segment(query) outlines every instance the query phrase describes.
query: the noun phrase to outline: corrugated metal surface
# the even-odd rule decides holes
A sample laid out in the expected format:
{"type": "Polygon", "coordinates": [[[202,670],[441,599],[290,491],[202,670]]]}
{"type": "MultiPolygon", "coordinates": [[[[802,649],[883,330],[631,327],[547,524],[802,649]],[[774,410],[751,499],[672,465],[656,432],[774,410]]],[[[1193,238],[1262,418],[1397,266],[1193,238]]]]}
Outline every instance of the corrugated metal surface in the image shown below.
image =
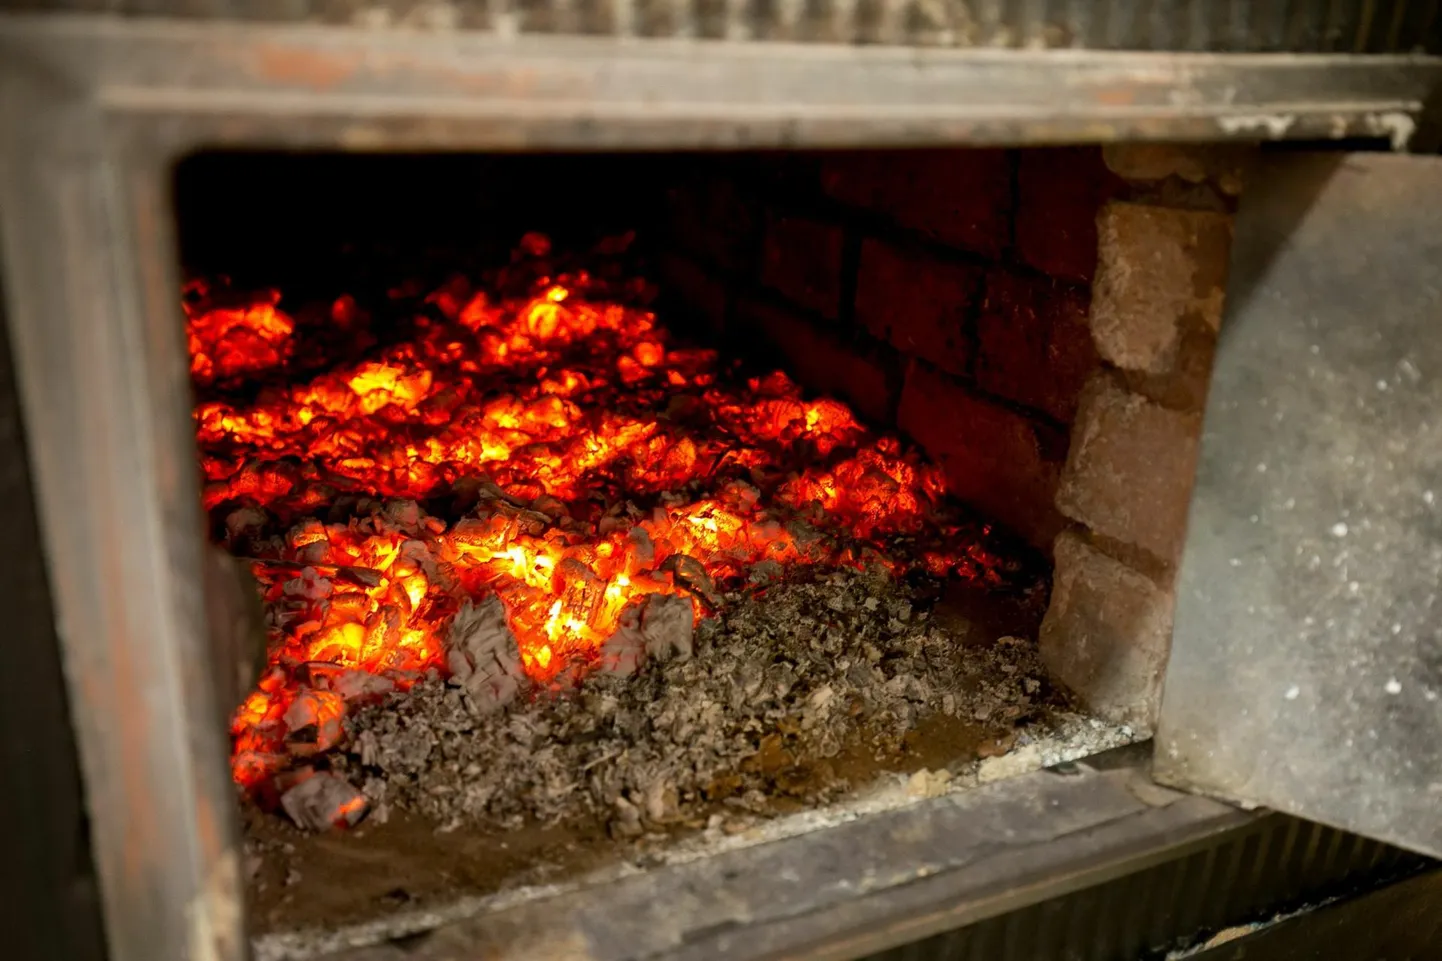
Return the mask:
{"type": "Polygon", "coordinates": [[[1313,902],[1416,872],[1433,863],[1422,857],[1353,834],[1283,815],[1274,815],[1247,829],[1227,834],[1185,854],[1104,884],[872,956],[865,961],[1135,961],[1194,941],[1197,935],[1264,918],[1313,902]]]}
{"type": "Polygon", "coordinates": [[[1375,53],[1442,51],[1442,0],[1080,0],[0,0],[0,10],[109,12],[130,15],[284,22],[319,22],[507,32],[596,34],[1005,48],[1030,47],[1166,51],[1375,53]]]}
{"type": "Polygon", "coordinates": [[[1358,959],[1435,959],[1442,956],[1442,917],[1435,908],[1442,902],[1442,871],[1434,868],[1353,897],[1345,897],[1246,931],[1232,931],[1227,939],[1186,957],[1191,961],[1354,961],[1358,959]]]}

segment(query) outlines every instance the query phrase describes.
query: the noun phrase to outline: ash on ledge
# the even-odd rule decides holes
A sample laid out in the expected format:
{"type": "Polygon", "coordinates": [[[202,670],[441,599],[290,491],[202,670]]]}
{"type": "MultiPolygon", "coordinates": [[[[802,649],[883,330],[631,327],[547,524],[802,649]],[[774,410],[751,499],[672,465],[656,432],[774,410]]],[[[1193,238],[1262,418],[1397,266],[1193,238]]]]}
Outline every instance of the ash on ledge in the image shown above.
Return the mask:
{"type": "Polygon", "coordinates": [[[532,233],[505,267],[427,291],[402,282],[377,304],[342,296],[324,310],[282,308],[282,292],[233,290],[223,280],[194,280],[185,291],[205,500],[217,539],[253,566],[264,589],[271,638],[264,677],[233,715],[233,776],[252,798],[312,831],[409,810],[444,826],[469,821],[502,825],[600,815],[618,836],[681,820],[712,803],[762,811],[773,794],[821,800],[847,782],[829,763],[860,750],[878,761],[897,753],[929,717],[998,724],[1001,734],[1043,711],[1043,684],[1030,641],[1007,637],[982,647],[932,614],[933,601],[958,583],[1015,595],[1039,614],[1046,587],[1003,538],[947,499],[942,473],[901,440],[872,431],[836,400],[807,398],[783,373],[752,373],[708,350],[676,344],[647,309],[653,290],[628,272],[624,237],[568,262],[532,233]]]}

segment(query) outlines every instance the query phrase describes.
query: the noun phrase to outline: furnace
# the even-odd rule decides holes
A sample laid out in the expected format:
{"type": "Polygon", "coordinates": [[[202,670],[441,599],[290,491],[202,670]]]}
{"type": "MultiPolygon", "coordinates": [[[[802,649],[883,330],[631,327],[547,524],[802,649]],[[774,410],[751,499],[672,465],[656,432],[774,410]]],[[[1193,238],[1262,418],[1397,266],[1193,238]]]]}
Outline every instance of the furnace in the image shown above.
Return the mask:
{"type": "Polygon", "coordinates": [[[1129,5],[420,3],[251,4],[0,17],[0,215],[8,382],[7,512],[22,682],[7,701],[7,820],[26,825],[15,870],[40,903],[20,937],[77,958],[103,934],[111,961],[291,959],[858,957],[923,941],[957,956],[1130,960],[1420,869],[1439,841],[1436,460],[1436,159],[1384,153],[1435,148],[1435,11],[1428,5],[1129,5]],[[1259,142],[1312,139],[1304,152],[1259,142]]]}

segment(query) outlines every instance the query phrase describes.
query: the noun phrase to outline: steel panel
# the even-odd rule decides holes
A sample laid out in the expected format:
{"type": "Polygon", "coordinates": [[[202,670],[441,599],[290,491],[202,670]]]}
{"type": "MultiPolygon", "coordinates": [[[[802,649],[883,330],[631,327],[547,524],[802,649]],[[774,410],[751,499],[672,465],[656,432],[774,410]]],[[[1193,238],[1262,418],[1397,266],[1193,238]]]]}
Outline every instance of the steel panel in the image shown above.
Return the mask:
{"type": "Polygon", "coordinates": [[[1442,159],[1358,154],[1274,156],[1251,181],[1237,222],[1232,281],[1204,425],[1200,463],[1179,583],[1173,650],[1166,680],[1156,763],[1164,782],[1333,824],[1434,855],[1442,854],[1442,611],[1442,159]]]}

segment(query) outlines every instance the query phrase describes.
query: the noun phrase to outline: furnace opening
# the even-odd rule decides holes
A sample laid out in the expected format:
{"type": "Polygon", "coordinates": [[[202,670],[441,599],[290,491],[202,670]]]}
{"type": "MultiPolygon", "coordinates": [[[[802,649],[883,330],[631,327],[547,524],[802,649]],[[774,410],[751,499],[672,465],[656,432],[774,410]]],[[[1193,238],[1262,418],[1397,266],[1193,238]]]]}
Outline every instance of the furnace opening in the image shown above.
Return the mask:
{"type": "Polygon", "coordinates": [[[262,594],[264,636],[218,629],[220,674],[255,679],[230,718],[233,775],[246,804],[252,899],[261,931],[346,922],[605,868],[606,863],[765,832],[796,812],[919,799],[1093,752],[1148,734],[1170,626],[1170,591],[1220,294],[1231,195],[1208,164],[1149,177],[1095,148],[721,155],[375,156],[200,155],[180,165],[176,190],[196,427],[210,537],[262,594]],[[391,870],[357,880],[355,857],[386,858],[391,870]]]}

